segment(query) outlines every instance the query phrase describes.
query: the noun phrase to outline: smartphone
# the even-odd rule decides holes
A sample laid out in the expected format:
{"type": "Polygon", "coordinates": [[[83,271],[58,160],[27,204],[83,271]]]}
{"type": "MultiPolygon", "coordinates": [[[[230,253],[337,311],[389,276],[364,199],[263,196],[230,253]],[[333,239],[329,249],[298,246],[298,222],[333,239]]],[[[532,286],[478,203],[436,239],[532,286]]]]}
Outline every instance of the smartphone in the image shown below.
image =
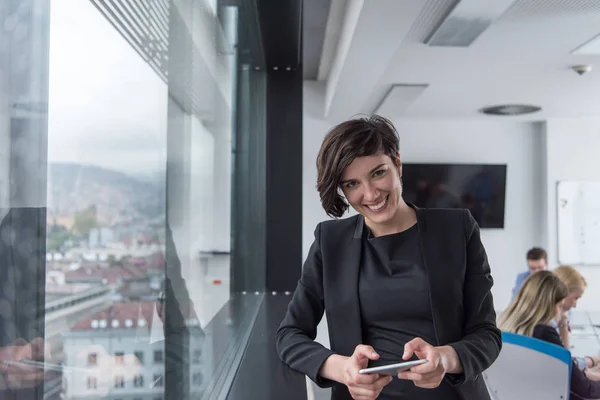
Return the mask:
{"type": "Polygon", "coordinates": [[[414,366],[421,365],[428,362],[427,360],[418,360],[414,361],[410,361],[392,364],[375,367],[362,369],[358,372],[361,374],[377,374],[394,376],[398,374],[399,372],[407,370],[414,366]]]}

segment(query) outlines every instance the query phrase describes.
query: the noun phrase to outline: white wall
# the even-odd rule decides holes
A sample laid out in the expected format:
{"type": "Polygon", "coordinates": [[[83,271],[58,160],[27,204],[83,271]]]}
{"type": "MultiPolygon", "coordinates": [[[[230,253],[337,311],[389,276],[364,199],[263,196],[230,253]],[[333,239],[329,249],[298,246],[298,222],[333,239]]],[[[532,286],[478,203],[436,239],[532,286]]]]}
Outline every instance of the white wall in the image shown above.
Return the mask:
{"type": "Polygon", "coordinates": [[[325,88],[317,82],[309,81],[305,81],[304,86],[304,95],[303,136],[303,242],[303,258],[306,258],[309,249],[313,239],[314,229],[319,222],[328,218],[320,205],[319,195],[316,189],[316,180],[317,176],[316,159],[322,139],[328,131],[334,124],[325,121],[322,116],[324,102],[325,88]]]}
{"type": "MultiPolygon", "coordinates": [[[[600,181],[600,160],[598,156],[600,149],[600,119],[551,119],[546,122],[546,143],[547,197],[548,201],[547,214],[547,228],[549,233],[548,248],[550,262],[552,266],[558,265],[556,231],[557,227],[556,206],[556,183],[562,180],[581,181],[600,181]]],[[[588,287],[577,308],[587,310],[597,310],[600,302],[600,265],[577,267],[587,280],[588,287]]]]}
{"type": "MultiPolygon", "coordinates": [[[[401,155],[403,162],[507,163],[507,185],[504,229],[482,229],[482,239],[486,248],[495,281],[493,293],[497,310],[505,308],[508,304],[516,275],[526,269],[525,253],[533,245],[546,245],[543,221],[546,215],[545,200],[545,186],[544,155],[545,135],[542,124],[511,122],[495,119],[490,121],[480,120],[416,121],[398,120],[394,121],[400,135],[401,155]]],[[[319,112],[322,108],[323,88],[316,83],[305,83],[304,99],[305,115],[304,119],[303,230],[303,249],[305,257],[312,242],[314,228],[317,223],[327,218],[321,207],[316,189],[316,169],[315,162],[320,144],[326,133],[337,121],[324,121],[319,112]]]]}

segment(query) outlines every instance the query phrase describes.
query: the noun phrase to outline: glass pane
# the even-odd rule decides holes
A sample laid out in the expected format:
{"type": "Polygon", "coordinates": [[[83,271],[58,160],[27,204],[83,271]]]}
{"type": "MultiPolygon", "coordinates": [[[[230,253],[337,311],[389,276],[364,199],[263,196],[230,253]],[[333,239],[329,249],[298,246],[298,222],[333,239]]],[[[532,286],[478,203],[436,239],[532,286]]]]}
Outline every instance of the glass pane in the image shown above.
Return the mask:
{"type": "Polygon", "coordinates": [[[239,31],[256,33],[256,19],[247,6],[222,5],[220,1],[165,0],[139,1],[62,0],[53,2],[8,0],[0,5],[0,18],[6,33],[0,35],[0,260],[0,367],[10,379],[0,381],[0,397],[63,399],[152,399],[214,396],[225,390],[262,297],[231,286],[238,272],[231,267],[232,240],[253,233],[255,249],[243,248],[239,272],[240,287],[262,289],[264,277],[260,278],[264,213],[250,214],[234,221],[232,193],[260,197],[264,180],[260,170],[264,162],[264,76],[253,68],[256,62],[238,57],[239,31]],[[251,134],[261,139],[247,148],[253,153],[237,162],[233,155],[236,144],[252,143],[251,134]],[[22,369],[27,361],[35,376],[25,383],[22,369]]]}
{"type": "MultiPolygon", "coordinates": [[[[46,202],[48,75],[49,5],[47,1],[26,2],[14,0],[0,2],[0,128],[0,399],[28,399],[41,393],[40,382],[43,376],[40,364],[30,365],[12,364],[25,357],[28,361],[42,362],[48,347],[44,345],[44,311],[46,202]]],[[[55,387],[61,388],[60,371],[48,370],[48,389],[55,387]]]]}
{"type": "Polygon", "coordinates": [[[51,361],[63,366],[61,397],[68,399],[145,397],[163,392],[153,375],[164,375],[164,337],[159,298],[165,277],[166,205],[166,154],[168,86],[156,68],[135,49],[124,34],[90,1],[62,0],[51,2],[49,89],[46,299],[46,340],[51,346],[51,361]]]}

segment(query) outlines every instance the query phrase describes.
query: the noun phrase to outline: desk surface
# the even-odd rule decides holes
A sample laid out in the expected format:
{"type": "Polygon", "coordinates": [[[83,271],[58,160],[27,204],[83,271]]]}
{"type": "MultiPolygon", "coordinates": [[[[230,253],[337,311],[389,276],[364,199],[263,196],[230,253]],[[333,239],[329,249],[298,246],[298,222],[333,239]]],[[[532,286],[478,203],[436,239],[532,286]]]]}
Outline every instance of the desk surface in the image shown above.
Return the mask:
{"type": "Polygon", "coordinates": [[[570,351],[573,356],[582,357],[588,355],[596,355],[600,354],[600,311],[573,311],[570,316],[571,336],[571,347],[570,351]]]}

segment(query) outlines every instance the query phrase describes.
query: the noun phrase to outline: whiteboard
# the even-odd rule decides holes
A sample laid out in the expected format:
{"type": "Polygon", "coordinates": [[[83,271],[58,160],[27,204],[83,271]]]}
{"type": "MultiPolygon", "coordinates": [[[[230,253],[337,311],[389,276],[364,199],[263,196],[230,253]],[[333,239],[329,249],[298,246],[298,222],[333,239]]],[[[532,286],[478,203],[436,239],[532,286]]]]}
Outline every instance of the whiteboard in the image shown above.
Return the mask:
{"type": "Polygon", "coordinates": [[[558,243],[558,258],[560,264],[582,265],[591,264],[600,265],[600,182],[583,182],[561,181],[557,187],[557,221],[558,243]]]}

